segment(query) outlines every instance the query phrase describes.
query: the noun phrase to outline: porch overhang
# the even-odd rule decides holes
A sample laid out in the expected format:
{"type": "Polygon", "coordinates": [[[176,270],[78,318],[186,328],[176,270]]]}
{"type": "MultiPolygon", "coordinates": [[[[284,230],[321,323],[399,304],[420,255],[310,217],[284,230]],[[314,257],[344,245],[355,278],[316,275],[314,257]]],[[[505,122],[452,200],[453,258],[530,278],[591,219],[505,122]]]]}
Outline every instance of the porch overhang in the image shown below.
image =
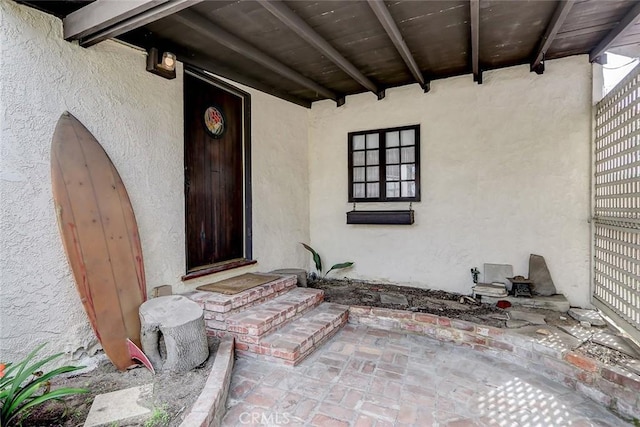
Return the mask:
{"type": "Polygon", "coordinates": [[[604,51],[637,51],[640,44],[640,6],[636,0],[590,0],[526,1],[506,0],[384,1],[380,0],[336,1],[133,0],[124,2],[110,0],[84,1],[26,1],[22,2],[60,16],[64,23],[64,37],[88,47],[108,38],[116,38],[144,49],[153,47],[177,53],[178,60],[306,107],[319,100],[331,99],[342,105],[347,95],[370,91],[381,100],[386,88],[417,83],[427,92],[431,81],[458,75],[472,74],[475,82],[482,83],[482,71],[529,63],[532,70],[542,75],[546,60],[587,53],[591,62],[605,62],[604,51]]]}

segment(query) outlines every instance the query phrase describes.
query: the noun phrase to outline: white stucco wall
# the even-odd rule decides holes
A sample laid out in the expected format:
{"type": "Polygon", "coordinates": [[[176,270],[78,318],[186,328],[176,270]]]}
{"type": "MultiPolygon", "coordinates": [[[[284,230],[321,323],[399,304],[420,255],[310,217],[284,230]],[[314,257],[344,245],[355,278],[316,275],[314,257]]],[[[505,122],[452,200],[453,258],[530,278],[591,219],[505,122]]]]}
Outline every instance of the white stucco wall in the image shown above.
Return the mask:
{"type": "MultiPolygon", "coordinates": [[[[69,110],[96,136],[112,159],[126,185],[136,214],[142,243],[148,289],[165,284],[173,285],[175,293],[192,289],[198,282],[183,284],[179,278],[185,273],[184,234],[182,69],[178,68],[178,79],[169,81],[145,72],[145,53],[110,41],[85,49],[63,40],[61,20],[6,0],[0,0],[0,121],[0,360],[14,360],[30,351],[38,342],[49,342],[48,352],[63,351],[70,358],[78,359],[95,351],[96,343],[79,300],[58,232],[52,201],[50,171],[50,144],[55,125],[62,111],[69,110]]],[[[252,123],[254,257],[259,263],[250,269],[264,271],[284,266],[305,267],[309,260],[297,247],[297,242],[309,240],[308,168],[307,163],[308,110],[250,89],[253,104],[252,123]]]]}
{"type": "MultiPolygon", "coordinates": [[[[369,93],[348,97],[345,106],[336,108],[334,103],[326,101],[313,104],[311,116],[309,145],[311,208],[311,243],[329,263],[349,260],[357,263],[353,269],[341,275],[468,293],[472,284],[470,268],[476,266],[482,271],[483,262],[513,264],[515,274],[527,275],[529,253],[545,256],[558,291],[565,294],[573,305],[586,306],[589,301],[589,248],[591,105],[592,83],[591,66],[584,55],[547,62],[544,75],[539,76],[522,66],[484,73],[484,84],[476,85],[469,75],[432,82],[432,91],[424,95],[417,85],[388,90],[382,102],[369,93]],[[345,213],[352,209],[347,192],[347,132],[392,127],[421,124],[421,202],[413,204],[415,224],[411,226],[347,225],[345,213]]],[[[360,204],[357,209],[407,209],[409,204],[360,204]]]]}

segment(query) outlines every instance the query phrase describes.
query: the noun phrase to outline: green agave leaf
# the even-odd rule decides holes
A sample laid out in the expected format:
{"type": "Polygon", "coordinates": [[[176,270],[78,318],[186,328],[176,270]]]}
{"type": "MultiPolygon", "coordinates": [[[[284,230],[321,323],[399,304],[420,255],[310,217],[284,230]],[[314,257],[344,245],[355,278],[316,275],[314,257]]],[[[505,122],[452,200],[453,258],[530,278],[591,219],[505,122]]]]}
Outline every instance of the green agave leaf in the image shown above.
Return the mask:
{"type": "Polygon", "coordinates": [[[329,269],[325,275],[325,276],[329,274],[332,270],[335,270],[347,268],[352,266],[355,264],[352,262],[342,262],[344,263],[339,263],[334,265],[329,269]]]}
{"type": "Polygon", "coordinates": [[[308,251],[312,253],[316,269],[321,275],[322,272],[322,264],[320,256],[314,249],[304,243],[301,243],[308,251]]]}

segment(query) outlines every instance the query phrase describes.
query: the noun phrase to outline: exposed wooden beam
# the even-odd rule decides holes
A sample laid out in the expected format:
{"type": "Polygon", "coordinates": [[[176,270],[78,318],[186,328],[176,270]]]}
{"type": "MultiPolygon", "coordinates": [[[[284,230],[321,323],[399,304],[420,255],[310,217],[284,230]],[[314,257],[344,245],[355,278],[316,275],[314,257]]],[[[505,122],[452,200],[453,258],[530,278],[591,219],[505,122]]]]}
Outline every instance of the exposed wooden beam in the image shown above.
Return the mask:
{"type": "Polygon", "coordinates": [[[570,11],[575,1],[576,0],[560,0],[560,2],[556,8],[551,20],[539,44],[538,48],[530,66],[530,70],[540,74],[544,73],[544,63],[543,61],[546,53],[555,39],[558,33],[570,11]]]}
{"type": "Polygon", "coordinates": [[[382,90],[362,73],[333,47],[308,24],[281,1],[262,0],[258,0],[261,4],[264,7],[289,28],[319,51],[361,85],[377,95],[379,100],[384,97],[384,90],[382,90]]]}
{"type": "Polygon", "coordinates": [[[177,56],[177,60],[185,64],[185,68],[191,67],[196,69],[203,70],[266,93],[282,99],[307,108],[311,107],[312,100],[287,93],[280,89],[263,81],[258,77],[252,77],[244,73],[238,71],[212,57],[209,53],[196,50],[176,43],[177,42],[162,38],[157,34],[144,29],[137,29],[119,38],[122,41],[134,47],[146,50],[155,47],[164,52],[168,51],[173,53],[177,56]]]}
{"type": "Polygon", "coordinates": [[[120,22],[168,1],[169,0],[136,0],[117,2],[105,0],[98,0],[71,13],[64,18],[63,23],[63,35],[66,40],[75,40],[83,37],[90,33],[102,30],[116,23],[120,22]]]}
{"type": "Polygon", "coordinates": [[[640,2],[638,2],[622,19],[616,27],[607,34],[589,54],[589,58],[590,62],[597,62],[598,58],[602,56],[610,47],[612,47],[617,38],[621,35],[628,29],[633,26],[640,15],[640,2]]]}
{"type": "Polygon", "coordinates": [[[470,16],[471,38],[471,48],[472,64],[473,80],[479,84],[482,84],[482,71],[479,66],[479,0],[470,0],[470,16]]]}
{"type": "Polygon", "coordinates": [[[185,64],[201,69],[236,82],[250,87],[282,99],[307,108],[311,107],[311,101],[284,92],[272,86],[247,76],[234,70],[223,64],[204,55],[199,54],[183,55],[178,54],[178,59],[185,64]]]}
{"type": "Polygon", "coordinates": [[[269,56],[247,42],[215,25],[210,21],[199,14],[190,10],[186,10],[181,13],[173,16],[173,20],[180,23],[187,28],[200,34],[255,62],[260,64],[287,79],[292,81],[325,97],[336,101],[340,98],[337,94],[269,56]]]}
{"type": "Polygon", "coordinates": [[[400,31],[397,25],[386,6],[383,0],[368,0],[369,5],[383,27],[407,66],[414,77],[419,83],[425,92],[427,92],[429,87],[426,83],[424,77],[415,60],[411,52],[406,44],[400,31]]]}
{"type": "Polygon", "coordinates": [[[87,47],[107,39],[112,38],[160,19],[201,2],[202,0],[129,0],[125,1],[105,0],[97,0],[68,15],[63,21],[63,32],[65,40],[79,40],[81,46],[87,47]]]}

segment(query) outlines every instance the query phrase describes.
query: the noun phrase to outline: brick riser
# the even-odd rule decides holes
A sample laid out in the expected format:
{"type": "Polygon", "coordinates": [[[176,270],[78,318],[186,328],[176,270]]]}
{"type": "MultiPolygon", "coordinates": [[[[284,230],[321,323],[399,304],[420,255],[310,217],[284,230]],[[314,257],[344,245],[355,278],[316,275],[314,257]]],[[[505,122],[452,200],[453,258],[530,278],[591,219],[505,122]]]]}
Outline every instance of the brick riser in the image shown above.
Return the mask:
{"type": "MultiPolygon", "coordinates": [[[[226,330],[226,325],[224,322],[227,318],[256,306],[272,300],[296,288],[296,284],[297,280],[296,276],[285,276],[275,281],[233,295],[227,295],[210,292],[200,291],[190,292],[183,295],[198,303],[204,310],[205,323],[208,331],[217,330],[226,330]]],[[[209,335],[215,335],[214,332],[209,335]]]]}
{"type": "Polygon", "coordinates": [[[322,304],[278,331],[268,335],[255,344],[245,343],[236,341],[236,355],[248,357],[255,357],[259,355],[270,361],[292,366],[297,365],[337,332],[348,320],[348,307],[330,303],[322,303],[322,304]]]}
{"type": "Polygon", "coordinates": [[[275,332],[295,321],[306,313],[310,311],[323,301],[324,295],[324,291],[302,288],[298,288],[289,292],[285,295],[270,302],[256,307],[252,309],[231,317],[225,321],[227,334],[235,337],[237,343],[257,344],[264,336],[275,332]],[[265,313],[264,308],[274,304],[281,299],[286,299],[285,302],[279,304],[265,313]],[[289,299],[292,294],[303,294],[297,297],[295,302],[291,303],[289,299]],[[256,312],[262,312],[262,316],[255,316],[256,312]]]}

